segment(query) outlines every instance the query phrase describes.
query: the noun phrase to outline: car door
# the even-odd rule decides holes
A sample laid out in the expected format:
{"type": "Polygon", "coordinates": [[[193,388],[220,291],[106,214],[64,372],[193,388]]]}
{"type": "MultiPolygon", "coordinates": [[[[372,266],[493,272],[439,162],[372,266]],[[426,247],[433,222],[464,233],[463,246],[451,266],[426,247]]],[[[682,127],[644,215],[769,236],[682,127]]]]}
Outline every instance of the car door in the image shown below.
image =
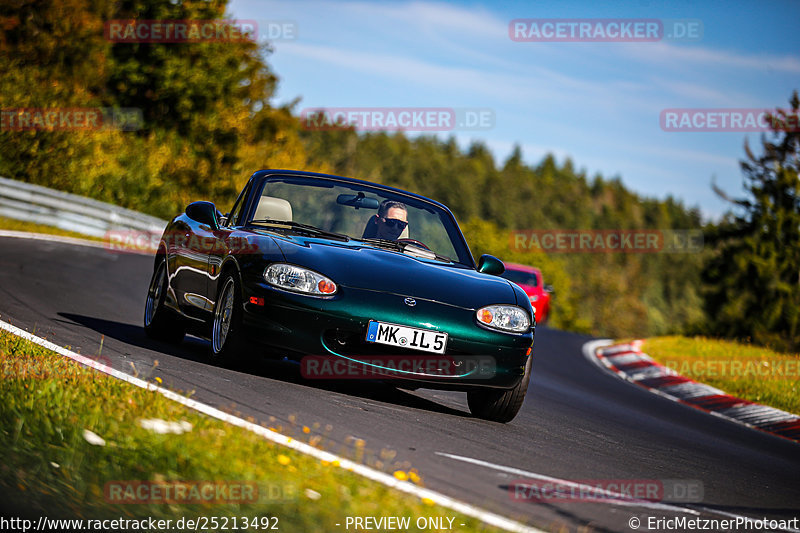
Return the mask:
{"type": "Polygon", "coordinates": [[[196,222],[186,217],[186,222],[179,228],[183,231],[175,237],[176,243],[174,255],[174,268],[172,286],[176,293],[181,311],[190,318],[205,319],[211,306],[206,294],[208,270],[208,256],[213,246],[214,240],[213,230],[210,226],[196,222]]]}
{"type": "Polygon", "coordinates": [[[237,244],[247,242],[240,238],[231,238],[232,233],[241,225],[247,206],[252,185],[252,180],[247,183],[237,199],[231,211],[225,218],[219,229],[211,233],[210,237],[213,241],[213,245],[207,257],[206,272],[206,284],[204,290],[211,305],[211,311],[216,299],[222,261],[230,252],[239,253],[243,251],[237,244]]]}
{"type": "Polygon", "coordinates": [[[187,270],[187,253],[185,249],[192,233],[188,217],[182,215],[174,220],[163,237],[165,243],[167,247],[167,271],[170,295],[181,312],[185,312],[186,302],[184,297],[186,284],[184,280],[187,270]]]}

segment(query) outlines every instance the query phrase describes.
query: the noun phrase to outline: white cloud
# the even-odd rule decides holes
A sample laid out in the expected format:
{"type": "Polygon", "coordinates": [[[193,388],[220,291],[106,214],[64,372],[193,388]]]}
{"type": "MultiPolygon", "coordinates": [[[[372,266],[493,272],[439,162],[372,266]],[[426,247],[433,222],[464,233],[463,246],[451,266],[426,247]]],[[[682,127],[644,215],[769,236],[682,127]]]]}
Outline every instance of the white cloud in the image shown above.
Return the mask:
{"type": "Polygon", "coordinates": [[[675,68],[686,69],[686,67],[717,68],[721,67],[742,70],[753,70],[764,71],[768,69],[789,73],[800,73],[800,57],[787,55],[761,54],[745,54],[708,48],[694,45],[680,45],[664,42],[659,42],[647,47],[637,46],[622,46],[618,48],[622,54],[646,63],[665,65],[675,68]]]}

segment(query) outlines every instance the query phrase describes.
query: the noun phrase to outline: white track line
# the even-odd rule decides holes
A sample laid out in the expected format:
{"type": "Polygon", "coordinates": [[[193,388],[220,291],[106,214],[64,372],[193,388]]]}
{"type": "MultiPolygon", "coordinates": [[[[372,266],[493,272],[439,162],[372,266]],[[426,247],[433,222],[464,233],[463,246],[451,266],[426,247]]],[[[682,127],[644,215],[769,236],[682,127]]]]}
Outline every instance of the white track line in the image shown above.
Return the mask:
{"type": "Polygon", "coordinates": [[[582,352],[586,359],[587,359],[595,365],[605,370],[609,370],[598,358],[595,353],[597,349],[603,346],[608,346],[614,343],[611,339],[599,339],[587,342],[582,347],[582,352]]]}
{"type": "Polygon", "coordinates": [[[636,499],[622,494],[573,481],[553,477],[502,465],[495,464],[477,459],[440,452],[436,452],[437,455],[464,462],[508,473],[519,475],[553,484],[561,485],[575,489],[584,493],[595,494],[600,494],[609,499],[595,502],[615,505],[641,507],[666,511],[670,511],[696,515],[701,514],[692,509],[675,505],[636,499]]]}
{"type": "MultiPolygon", "coordinates": [[[[599,339],[585,343],[582,347],[582,351],[586,359],[587,359],[603,370],[618,375],[627,381],[632,382],[631,378],[624,373],[615,371],[605,365],[596,354],[596,350],[601,347],[613,344],[613,341],[609,339],[599,339]]],[[[759,517],[749,517],[719,510],[699,505],[693,507],[708,513],[717,514],[734,518],[741,518],[756,519],[759,517]]],[[[712,411],[704,411],[711,415],[749,427],[757,429],[756,427],[734,418],[728,417],[718,412],[712,411]]],[[[675,402],[682,403],[678,397],[669,394],[653,388],[648,388],[649,391],[675,402]]],[[[800,533],[800,530],[788,528],[781,530],[793,533],[800,533]]],[[[704,387],[708,387],[707,385],[699,384],[704,387]]]]}
{"type": "Polygon", "coordinates": [[[90,358],[71,351],[5,322],[0,319],[0,328],[79,363],[141,388],[160,393],[169,399],[202,413],[235,426],[241,427],[275,443],[330,463],[337,461],[342,468],[387,486],[423,499],[429,499],[442,506],[470,517],[478,519],[487,524],[513,532],[544,533],[543,531],[452,498],[438,492],[417,486],[407,481],[401,481],[390,475],[317,448],[222,411],[211,406],[186,397],[164,388],[111,368],[90,358]]]}
{"type": "MultiPolygon", "coordinates": [[[[633,499],[624,495],[605,490],[599,490],[595,487],[572,481],[565,480],[510,467],[499,465],[476,459],[442,452],[436,452],[438,455],[504,472],[510,473],[555,484],[559,484],[595,494],[599,493],[610,497],[608,501],[604,500],[592,503],[605,503],[615,505],[624,505],[671,511],[698,516],[703,512],[710,514],[715,514],[743,520],[760,520],[763,516],[752,517],[715,509],[698,504],[691,507],[684,507],[676,505],[633,499]]],[[[776,530],[794,533],[800,533],[800,530],[789,528],[776,530]]]]}

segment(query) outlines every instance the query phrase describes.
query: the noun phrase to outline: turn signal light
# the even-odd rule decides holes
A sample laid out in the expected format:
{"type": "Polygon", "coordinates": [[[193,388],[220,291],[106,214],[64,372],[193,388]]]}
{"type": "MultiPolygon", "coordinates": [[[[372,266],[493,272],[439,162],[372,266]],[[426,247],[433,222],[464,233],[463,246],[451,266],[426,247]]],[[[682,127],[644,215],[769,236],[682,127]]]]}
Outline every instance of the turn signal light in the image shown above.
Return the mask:
{"type": "Polygon", "coordinates": [[[333,294],[337,288],[336,284],[329,280],[323,279],[318,282],[318,289],[320,293],[327,294],[333,294]]]}

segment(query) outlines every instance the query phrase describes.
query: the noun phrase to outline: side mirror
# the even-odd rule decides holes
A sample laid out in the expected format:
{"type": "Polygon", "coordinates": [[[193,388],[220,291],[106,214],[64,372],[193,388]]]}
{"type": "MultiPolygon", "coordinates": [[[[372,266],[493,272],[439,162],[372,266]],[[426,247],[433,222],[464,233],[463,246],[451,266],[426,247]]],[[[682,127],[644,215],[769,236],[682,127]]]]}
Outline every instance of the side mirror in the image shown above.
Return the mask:
{"type": "Polygon", "coordinates": [[[552,294],[554,293],[554,289],[552,285],[550,284],[544,284],[543,286],[543,290],[548,293],[552,294]]]}
{"type": "Polygon", "coordinates": [[[219,229],[218,212],[213,203],[205,201],[198,201],[188,205],[185,211],[186,215],[191,219],[199,223],[209,225],[214,230],[219,229]]]}
{"type": "Polygon", "coordinates": [[[491,255],[485,254],[480,257],[478,264],[478,272],[494,275],[500,275],[504,273],[505,267],[501,260],[491,255]]]}

